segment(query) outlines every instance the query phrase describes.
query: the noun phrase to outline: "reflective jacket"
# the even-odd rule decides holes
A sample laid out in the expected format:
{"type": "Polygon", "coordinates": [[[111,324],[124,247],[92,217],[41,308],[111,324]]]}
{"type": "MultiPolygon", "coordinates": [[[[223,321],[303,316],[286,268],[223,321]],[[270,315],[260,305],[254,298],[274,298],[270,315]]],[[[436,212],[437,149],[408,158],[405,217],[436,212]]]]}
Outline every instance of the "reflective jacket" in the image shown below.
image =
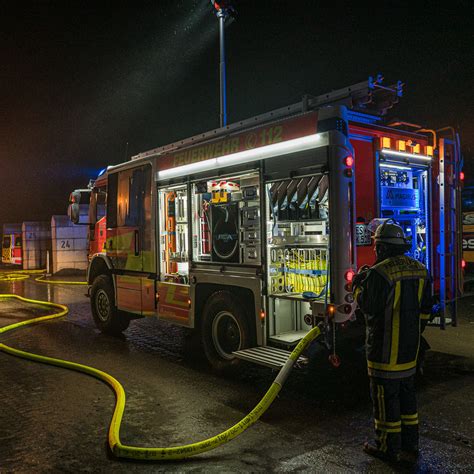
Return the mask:
{"type": "Polygon", "coordinates": [[[430,278],[426,268],[419,262],[407,256],[401,255],[384,260],[370,268],[365,278],[355,289],[355,294],[360,307],[365,316],[367,329],[366,338],[366,343],[368,370],[370,376],[386,378],[401,378],[410,376],[415,373],[420,342],[420,336],[430,317],[432,303],[430,278]]]}

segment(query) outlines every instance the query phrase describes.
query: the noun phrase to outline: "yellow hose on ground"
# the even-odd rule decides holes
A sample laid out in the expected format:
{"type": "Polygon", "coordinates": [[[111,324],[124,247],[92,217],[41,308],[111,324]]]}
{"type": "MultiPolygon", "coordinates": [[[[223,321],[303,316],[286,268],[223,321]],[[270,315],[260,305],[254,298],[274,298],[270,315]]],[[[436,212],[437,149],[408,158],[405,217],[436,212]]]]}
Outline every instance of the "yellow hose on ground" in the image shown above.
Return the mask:
{"type": "Polygon", "coordinates": [[[31,269],[27,270],[23,269],[19,269],[11,270],[6,269],[4,270],[0,270],[0,274],[3,273],[18,273],[33,274],[37,274],[46,272],[46,269],[31,269]]]}
{"type": "Polygon", "coordinates": [[[27,279],[31,276],[29,275],[43,274],[36,278],[35,277],[35,281],[46,284],[55,284],[78,285],[86,285],[89,283],[86,281],[75,281],[53,280],[44,280],[46,270],[18,270],[0,271],[0,282],[5,281],[9,282],[27,279]]]}
{"type": "Polygon", "coordinates": [[[44,280],[44,279],[46,275],[42,275],[36,278],[35,277],[35,281],[42,283],[49,284],[57,284],[78,285],[86,285],[89,283],[86,281],[73,281],[53,280],[44,280]]]}
{"type": "MultiPolygon", "coordinates": [[[[126,398],[124,389],[120,382],[107,373],[86,365],[39,355],[19,350],[0,343],[0,350],[9,354],[22,358],[70,369],[90,375],[106,383],[114,390],[116,397],[115,408],[109,428],[108,439],[110,448],[113,454],[118,457],[139,460],[179,460],[214,449],[236,437],[256,422],[268,408],[275,399],[299,356],[309,343],[320,335],[320,329],[316,327],[309,331],[292,352],[265,395],[252,411],[236,424],[227,430],[215,436],[196,443],[181,446],[161,448],[157,447],[141,447],[125,445],[121,443],[119,434],[126,398]]],[[[68,308],[60,304],[29,299],[13,294],[0,294],[0,298],[14,298],[28,303],[37,304],[59,309],[60,312],[16,323],[0,328],[0,334],[31,324],[35,324],[65,316],[68,312],[68,308]]]]}
{"type": "Polygon", "coordinates": [[[4,281],[9,282],[21,280],[29,279],[29,275],[25,274],[4,273],[3,273],[1,274],[0,275],[0,282],[4,281]]]}
{"type": "Polygon", "coordinates": [[[0,282],[5,281],[9,282],[28,279],[32,275],[45,272],[45,270],[0,270],[0,282]]]}

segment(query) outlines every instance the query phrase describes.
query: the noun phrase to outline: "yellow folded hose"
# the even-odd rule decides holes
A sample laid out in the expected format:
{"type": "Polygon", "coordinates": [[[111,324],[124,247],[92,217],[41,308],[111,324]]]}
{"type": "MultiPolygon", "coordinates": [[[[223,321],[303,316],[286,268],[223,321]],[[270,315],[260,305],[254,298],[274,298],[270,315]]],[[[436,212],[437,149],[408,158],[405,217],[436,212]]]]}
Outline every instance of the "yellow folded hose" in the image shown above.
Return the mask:
{"type": "MultiPolygon", "coordinates": [[[[19,350],[0,343],[0,350],[14,356],[61,367],[85,373],[105,382],[114,390],[116,397],[116,403],[112,419],[109,427],[108,440],[112,452],[116,457],[140,460],[179,460],[211,450],[233,439],[255,423],[268,408],[277,396],[299,356],[309,343],[320,335],[319,327],[315,327],[309,331],[292,352],[265,395],[252,411],[236,424],[227,430],[215,436],[196,443],[173,447],[140,447],[121,444],[119,433],[123,414],[125,407],[125,392],[120,382],[107,373],[89,366],[54,358],[39,355],[19,350]]],[[[24,302],[42,305],[61,310],[57,313],[27,320],[0,328],[0,334],[28,325],[62,317],[68,313],[68,307],[59,304],[29,299],[13,294],[0,294],[0,298],[14,298],[24,302]]]]}

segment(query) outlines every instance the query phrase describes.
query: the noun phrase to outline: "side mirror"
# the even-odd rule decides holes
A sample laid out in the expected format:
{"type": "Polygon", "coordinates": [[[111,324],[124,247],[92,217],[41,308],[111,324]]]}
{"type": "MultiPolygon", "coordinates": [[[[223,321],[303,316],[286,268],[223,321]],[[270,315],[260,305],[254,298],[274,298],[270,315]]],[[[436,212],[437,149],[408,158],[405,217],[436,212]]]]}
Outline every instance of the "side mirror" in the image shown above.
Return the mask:
{"type": "Polygon", "coordinates": [[[75,203],[80,204],[81,202],[81,192],[80,190],[76,190],[72,192],[71,191],[69,198],[69,202],[71,203],[75,203]]]}
{"type": "Polygon", "coordinates": [[[67,213],[69,218],[73,224],[79,224],[80,220],[80,206],[78,203],[74,202],[70,204],[69,204],[67,213]]]}
{"type": "Polygon", "coordinates": [[[88,216],[89,206],[91,191],[90,189],[81,189],[72,191],[70,194],[69,199],[69,204],[67,213],[69,218],[73,224],[84,225],[89,225],[89,221],[88,216]]]}

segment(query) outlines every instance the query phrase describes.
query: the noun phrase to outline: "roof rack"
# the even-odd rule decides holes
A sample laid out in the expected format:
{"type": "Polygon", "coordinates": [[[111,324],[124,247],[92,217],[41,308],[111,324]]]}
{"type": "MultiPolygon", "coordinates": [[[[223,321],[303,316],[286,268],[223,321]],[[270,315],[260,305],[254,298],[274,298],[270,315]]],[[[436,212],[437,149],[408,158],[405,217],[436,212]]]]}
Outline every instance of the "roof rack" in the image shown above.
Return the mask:
{"type": "Polygon", "coordinates": [[[131,157],[131,160],[158,156],[208,140],[233,133],[254,126],[259,126],[264,123],[286,117],[303,113],[326,106],[344,105],[351,110],[368,114],[383,115],[398,102],[403,93],[404,84],[400,81],[390,86],[383,86],[383,76],[379,74],[375,78],[371,77],[366,80],[348,87],[317,96],[304,95],[301,102],[281,108],[204,133],[144,152],[131,157]]]}
{"type": "Polygon", "coordinates": [[[380,115],[385,115],[389,109],[399,102],[399,98],[403,95],[404,82],[400,81],[390,86],[383,85],[384,77],[380,74],[375,77],[369,77],[367,81],[363,81],[354,85],[340,89],[315,97],[308,97],[308,107],[313,108],[318,108],[322,106],[335,105],[343,105],[352,110],[365,113],[380,115]]]}

